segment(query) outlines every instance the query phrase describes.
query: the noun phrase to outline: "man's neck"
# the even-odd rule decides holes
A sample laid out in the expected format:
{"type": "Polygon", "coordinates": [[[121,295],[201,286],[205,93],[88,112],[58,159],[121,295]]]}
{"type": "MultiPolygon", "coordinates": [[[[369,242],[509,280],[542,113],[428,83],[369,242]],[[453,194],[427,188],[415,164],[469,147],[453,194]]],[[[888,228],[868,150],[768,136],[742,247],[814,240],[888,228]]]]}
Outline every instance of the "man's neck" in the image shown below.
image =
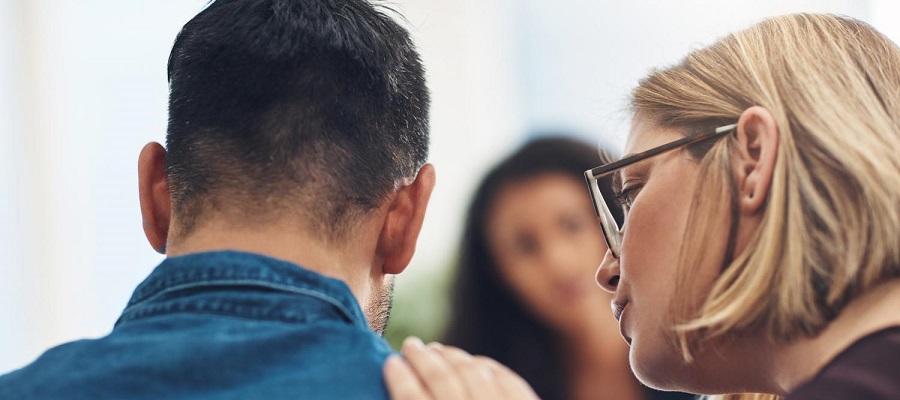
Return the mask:
{"type": "Polygon", "coordinates": [[[900,280],[894,280],[873,288],[858,298],[850,302],[838,316],[821,334],[814,338],[798,340],[775,350],[773,370],[773,384],[779,393],[787,393],[813,377],[832,360],[843,351],[860,339],[879,330],[893,326],[900,326],[900,288],[900,280]]]}
{"type": "Polygon", "coordinates": [[[359,256],[361,248],[356,248],[352,255],[348,250],[336,248],[311,235],[304,228],[270,226],[262,227],[237,227],[222,223],[206,223],[186,236],[168,241],[166,254],[170,257],[188,254],[224,250],[233,250],[260,254],[290,262],[329,277],[343,281],[348,285],[355,298],[361,303],[370,296],[370,275],[371,265],[367,265],[359,256]]]}

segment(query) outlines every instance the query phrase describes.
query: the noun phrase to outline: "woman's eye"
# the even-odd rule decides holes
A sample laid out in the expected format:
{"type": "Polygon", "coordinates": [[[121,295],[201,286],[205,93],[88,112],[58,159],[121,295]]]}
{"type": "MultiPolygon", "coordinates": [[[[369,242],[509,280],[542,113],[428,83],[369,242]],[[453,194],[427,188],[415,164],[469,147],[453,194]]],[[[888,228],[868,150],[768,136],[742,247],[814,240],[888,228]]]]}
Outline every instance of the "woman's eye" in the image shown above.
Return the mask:
{"type": "Polygon", "coordinates": [[[517,253],[521,255],[529,255],[536,252],[538,245],[536,240],[532,237],[528,235],[516,237],[514,244],[514,248],[517,253]]]}
{"type": "Polygon", "coordinates": [[[562,226],[563,230],[569,233],[577,233],[581,231],[585,224],[583,220],[575,217],[570,216],[560,219],[560,225],[562,226]]]}
{"type": "Polygon", "coordinates": [[[622,191],[616,194],[616,202],[626,210],[626,211],[631,208],[635,199],[643,185],[633,185],[622,189],[622,191]]]}

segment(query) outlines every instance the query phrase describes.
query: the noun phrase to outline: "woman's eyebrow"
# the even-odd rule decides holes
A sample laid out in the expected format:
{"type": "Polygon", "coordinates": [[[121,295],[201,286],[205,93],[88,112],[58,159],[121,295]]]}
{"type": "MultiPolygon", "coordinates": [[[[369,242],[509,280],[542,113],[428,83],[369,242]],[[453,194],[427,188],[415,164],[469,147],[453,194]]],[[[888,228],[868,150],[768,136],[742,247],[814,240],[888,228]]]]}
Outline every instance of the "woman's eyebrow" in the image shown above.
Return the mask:
{"type": "Polygon", "coordinates": [[[630,177],[637,177],[644,176],[649,173],[649,171],[655,163],[655,160],[649,159],[643,160],[636,163],[622,168],[616,171],[614,175],[614,184],[617,188],[621,189],[625,182],[626,175],[630,177]],[[628,171],[628,175],[624,173],[628,171]]]}

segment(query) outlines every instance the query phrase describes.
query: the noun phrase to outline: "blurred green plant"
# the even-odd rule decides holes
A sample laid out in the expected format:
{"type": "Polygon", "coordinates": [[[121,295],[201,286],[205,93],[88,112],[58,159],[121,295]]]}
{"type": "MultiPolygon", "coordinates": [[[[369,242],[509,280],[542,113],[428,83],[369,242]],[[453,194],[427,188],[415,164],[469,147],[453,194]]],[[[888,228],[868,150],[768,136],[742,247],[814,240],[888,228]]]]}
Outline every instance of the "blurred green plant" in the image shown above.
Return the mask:
{"type": "Polygon", "coordinates": [[[394,296],[394,305],[385,335],[385,338],[394,349],[399,350],[404,339],[409,336],[416,336],[427,342],[439,340],[445,328],[450,310],[450,286],[454,273],[455,262],[434,269],[433,273],[408,277],[401,275],[397,277],[394,296]]]}

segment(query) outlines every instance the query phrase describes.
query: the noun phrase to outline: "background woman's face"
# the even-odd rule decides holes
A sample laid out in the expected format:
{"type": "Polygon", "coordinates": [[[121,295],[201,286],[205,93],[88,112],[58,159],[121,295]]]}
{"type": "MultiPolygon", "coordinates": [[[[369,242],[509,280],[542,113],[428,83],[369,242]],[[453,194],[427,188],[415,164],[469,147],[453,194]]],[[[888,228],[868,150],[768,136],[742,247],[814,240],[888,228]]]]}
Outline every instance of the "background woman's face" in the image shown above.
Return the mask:
{"type": "Polygon", "coordinates": [[[600,318],[612,323],[608,306],[610,297],[598,289],[593,279],[593,272],[606,250],[587,192],[579,179],[560,173],[548,173],[506,184],[500,191],[489,210],[486,228],[489,244],[499,269],[499,274],[525,305],[539,318],[555,328],[566,332],[581,329],[600,318]]]}
{"type": "MultiPolygon", "coordinates": [[[[684,150],[675,150],[649,159],[621,170],[622,194],[631,201],[626,217],[621,255],[619,259],[620,277],[613,302],[626,306],[619,321],[622,332],[630,343],[630,361],[635,374],[647,385],[667,389],[684,389],[682,385],[695,371],[689,371],[673,341],[671,311],[676,279],[676,267],[692,200],[696,189],[699,164],[684,150]]],[[[636,153],[683,137],[677,130],[663,129],[635,121],[625,153],[636,153]]],[[[701,282],[693,283],[698,290],[690,295],[699,298],[711,285],[718,271],[715,263],[708,265],[697,265],[701,282]]],[[[709,250],[724,253],[728,221],[708,221],[709,229],[721,230],[721,242],[709,243],[709,250]]]]}

